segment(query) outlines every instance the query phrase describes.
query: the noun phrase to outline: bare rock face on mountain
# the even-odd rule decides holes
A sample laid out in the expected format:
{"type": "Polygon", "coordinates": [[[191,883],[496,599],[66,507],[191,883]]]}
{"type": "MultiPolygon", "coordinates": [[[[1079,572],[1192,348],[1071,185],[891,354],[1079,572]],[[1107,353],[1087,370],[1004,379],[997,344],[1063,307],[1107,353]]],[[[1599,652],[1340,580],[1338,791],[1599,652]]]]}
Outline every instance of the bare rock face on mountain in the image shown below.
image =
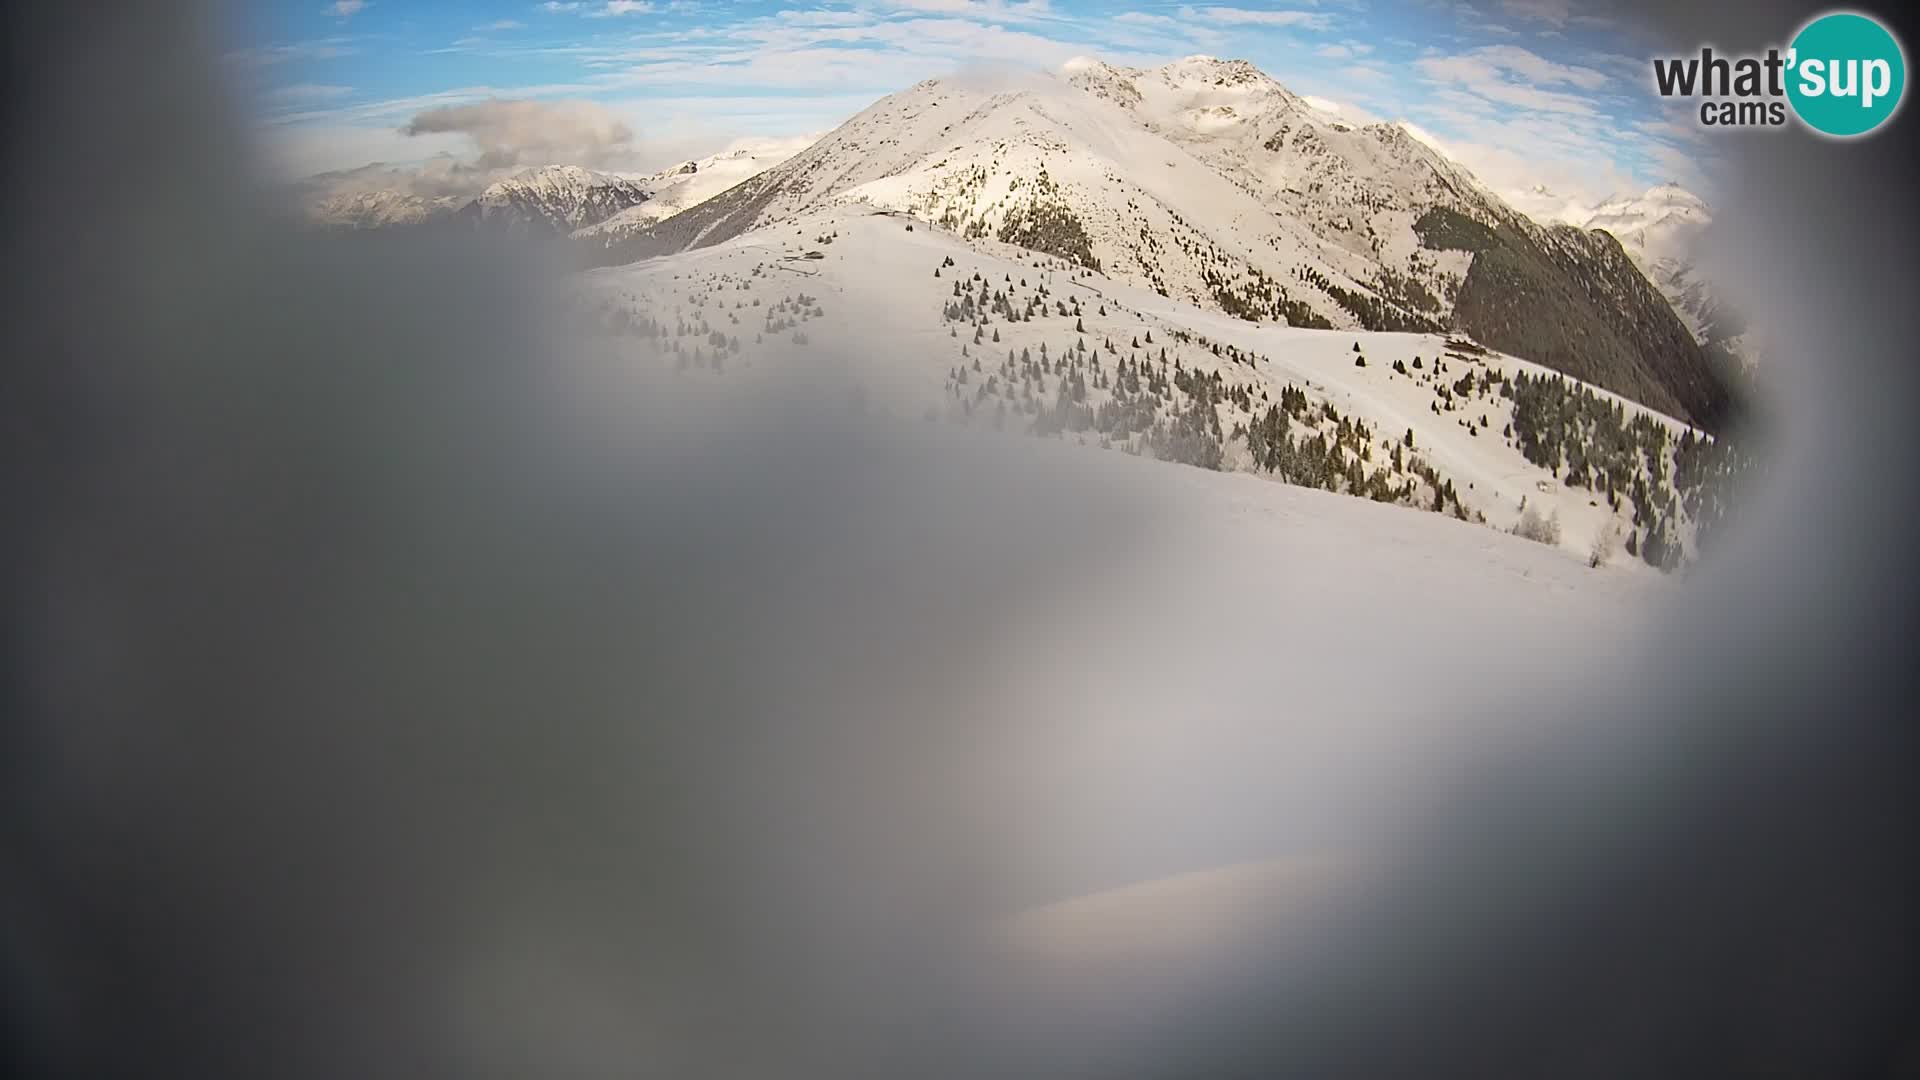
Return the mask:
{"type": "Polygon", "coordinates": [[[1495,348],[1538,360],[1711,429],[1723,420],[1727,400],[1692,333],[1614,240],[1582,229],[1541,227],[1397,124],[1355,126],[1314,108],[1248,63],[1195,57],[1152,70],[1123,69],[1092,60],[1070,63],[1061,77],[932,80],[883,99],[790,160],[654,225],[596,238],[591,262],[618,263],[708,245],[836,203],[856,202],[916,216],[972,239],[1014,243],[1170,297],[1255,320],[1322,328],[1464,332],[1495,348]]]}

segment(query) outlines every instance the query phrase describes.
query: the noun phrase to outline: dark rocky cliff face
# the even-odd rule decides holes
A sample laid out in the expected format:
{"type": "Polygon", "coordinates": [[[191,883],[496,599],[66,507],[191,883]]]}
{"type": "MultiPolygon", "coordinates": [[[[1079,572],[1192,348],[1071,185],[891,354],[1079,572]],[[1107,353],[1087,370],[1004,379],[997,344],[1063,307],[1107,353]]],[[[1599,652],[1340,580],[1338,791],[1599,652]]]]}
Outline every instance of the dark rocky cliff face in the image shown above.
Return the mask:
{"type": "Polygon", "coordinates": [[[1488,225],[1452,211],[1436,209],[1425,214],[1416,227],[1428,248],[1471,252],[1475,257],[1456,299],[1451,323],[1487,346],[1539,363],[1688,421],[1708,431],[1720,430],[1729,418],[1730,400],[1727,388],[1706,354],[1667,302],[1609,234],[1564,226],[1532,231],[1511,223],[1488,225]]]}

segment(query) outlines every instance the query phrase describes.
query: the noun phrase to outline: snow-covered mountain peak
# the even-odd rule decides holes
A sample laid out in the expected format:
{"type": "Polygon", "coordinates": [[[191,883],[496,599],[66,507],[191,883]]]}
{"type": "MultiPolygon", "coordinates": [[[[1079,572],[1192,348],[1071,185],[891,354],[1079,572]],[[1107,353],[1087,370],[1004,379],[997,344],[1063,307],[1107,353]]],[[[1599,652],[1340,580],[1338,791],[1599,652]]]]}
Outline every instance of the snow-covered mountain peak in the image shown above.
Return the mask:
{"type": "Polygon", "coordinates": [[[1202,123],[1223,121],[1273,108],[1296,108],[1301,100],[1247,61],[1193,56],[1152,69],[1128,69],[1097,62],[1071,68],[1065,73],[1073,85],[1126,106],[1146,105],[1148,112],[1166,120],[1185,113],[1202,123]]]}
{"type": "Polygon", "coordinates": [[[547,165],[526,169],[488,185],[479,196],[480,200],[499,199],[520,193],[537,192],[545,194],[578,193],[597,187],[624,184],[630,182],[623,178],[589,169],[578,165],[547,165]]]}
{"type": "Polygon", "coordinates": [[[1703,227],[1712,221],[1711,209],[1703,199],[1677,184],[1669,182],[1652,188],[1639,195],[1611,196],[1588,208],[1570,208],[1566,216],[1569,223],[1588,228],[1605,228],[1630,245],[1633,241],[1628,237],[1662,227],[1703,227]]]}
{"type": "Polygon", "coordinates": [[[717,244],[753,230],[791,224],[849,203],[912,217],[973,243],[1011,245],[1081,276],[1095,275],[1246,319],[1334,329],[1463,331],[1494,347],[1552,358],[1564,369],[1676,414],[1712,419],[1719,401],[1687,329],[1613,241],[1566,225],[1548,229],[1529,220],[1398,124],[1356,126],[1314,108],[1246,61],[1191,57],[1155,68],[1133,70],[1086,58],[1053,75],[974,71],[928,81],[881,99],[784,164],[655,226],[607,240],[596,258],[614,263],[717,244]]]}
{"type": "Polygon", "coordinates": [[[575,165],[552,165],[527,169],[489,185],[460,212],[469,219],[516,228],[533,227],[564,233],[597,223],[651,198],[651,190],[640,181],[575,165]]]}
{"type": "Polygon", "coordinates": [[[1141,97],[1133,82],[1131,73],[1098,59],[1087,57],[1078,57],[1064,64],[1061,70],[1069,83],[1087,92],[1125,106],[1138,103],[1141,97]]]}
{"type": "Polygon", "coordinates": [[[1649,199],[1705,207],[1705,200],[1675,182],[1669,181],[1649,189],[1645,197],[1649,199]]]}
{"type": "Polygon", "coordinates": [[[1152,74],[1169,82],[1201,82],[1222,86],[1261,84],[1279,86],[1276,82],[1251,63],[1242,59],[1224,59],[1201,54],[1193,55],[1152,70],[1152,74]]]}

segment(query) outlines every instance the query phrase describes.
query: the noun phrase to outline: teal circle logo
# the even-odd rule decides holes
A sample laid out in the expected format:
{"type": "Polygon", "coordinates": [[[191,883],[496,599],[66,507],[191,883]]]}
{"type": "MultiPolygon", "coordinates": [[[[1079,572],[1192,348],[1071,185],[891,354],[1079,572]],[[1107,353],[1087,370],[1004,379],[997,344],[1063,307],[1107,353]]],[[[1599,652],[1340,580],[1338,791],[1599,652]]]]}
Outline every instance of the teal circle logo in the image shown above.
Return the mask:
{"type": "Polygon", "coordinates": [[[1880,126],[1895,113],[1903,96],[1905,68],[1903,51],[1895,37],[1876,20],[1857,13],[1841,12],[1824,15],[1807,24],[1790,43],[1787,95],[1797,116],[1813,129],[1830,136],[1849,137],[1865,134],[1880,126]]]}

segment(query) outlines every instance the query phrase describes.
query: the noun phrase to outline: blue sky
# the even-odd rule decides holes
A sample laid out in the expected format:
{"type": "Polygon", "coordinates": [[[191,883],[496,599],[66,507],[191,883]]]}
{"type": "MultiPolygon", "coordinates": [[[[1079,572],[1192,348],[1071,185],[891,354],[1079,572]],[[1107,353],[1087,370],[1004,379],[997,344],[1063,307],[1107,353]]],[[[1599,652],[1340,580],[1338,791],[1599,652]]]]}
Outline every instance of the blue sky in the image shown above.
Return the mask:
{"type": "Polygon", "coordinates": [[[1701,189],[1705,146],[1685,118],[1664,114],[1650,92],[1647,53],[1627,27],[1585,14],[1568,0],[1282,0],[1277,4],[1088,3],[1081,0],[880,0],[814,5],[703,0],[280,0],[251,9],[226,59],[256,99],[278,161],[295,173],[477,153],[475,135],[456,131],[404,134],[408,122],[427,109],[507,98],[567,106],[575,116],[611,117],[630,134],[617,164],[649,169],[716,150],[736,138],[822,132],[894,89],[983,61],[1048,69],[1075,55],[1095,55],[1122,65],[1146,66],[1198,53],[1248,59],[1292,89],[1361,119],[1400,120],[1416,127],[1511,198],[1540,183],[1559,195],[1590,198],[1673,179],[1701,189]]]}

